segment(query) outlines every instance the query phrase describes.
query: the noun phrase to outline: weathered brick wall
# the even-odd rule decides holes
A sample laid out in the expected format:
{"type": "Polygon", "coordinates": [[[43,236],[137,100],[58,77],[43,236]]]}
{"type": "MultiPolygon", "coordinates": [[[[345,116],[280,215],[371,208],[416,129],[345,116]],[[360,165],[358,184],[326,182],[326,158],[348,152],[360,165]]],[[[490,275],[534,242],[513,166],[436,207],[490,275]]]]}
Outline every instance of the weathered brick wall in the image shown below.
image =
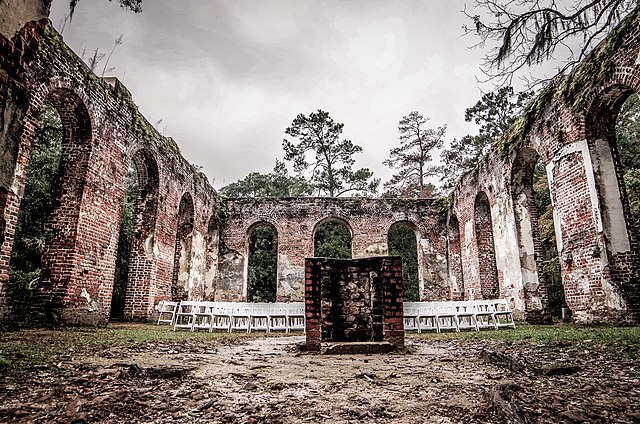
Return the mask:
{"type": "Polygon", "coordinates": [[[630,214],[615,144],[615,117],[622,103],[629,94],[640,90],[640,15],[636,10],[574,72],[546,88],[524,113],[511,132],[477,169],[464,176],[454,192],[451,212],[456,215],[460,223],[462,265],[465,290],[480,290],[486,283],[479,260],[482,237],[478,237],[481,227],[474,207],[479,193],[486,193],[489,202],[500,293],[508,298],[519,317],[537,321],[548,317],[546,288],[540,276],[539,243],[537,239],[537,217],[531,205],[529,181],[523,177],[531,163],[531,156],[539,156],[546,165],[554,211],[554,218],[566,301],[577,322],[638,322],[639,299],[637,241],[633,240],[627,224],[630,214]]]}
{"type": "Polygon", "coordinates": [[[407,200],[403,199],[332,198],[288,198],[284,199],[226,199],[225,204],[226,215],[222,229],[221,242],[224,246],[219,267],[219,276],[216,286],[216,295],[219,299],[240,300],[246,296],[246,271],[248,255],[248,238],[250,230],[260,223],[268,223],[276,229],[278,237],[278,268],[277,299],[282,300],[302,300],[304,295],[304,259],[314,255],[314,231],[318,224],[328,219],[339,219],[350,227],[352,234],[352,254],[354,258],[388,255],[387,241],[389,228],[396,222],[405,222],[416,230],[417,238],[417,255],[420,293],[423,299],[441,299],[456,296],[457,285],[452,286],[448,277],[446,253],[446,229],[440,218],[438,202],[430,199],[407,200]]]}
{"type": "Polygon", "coordinates": [[[335,342],[388,342],[397,347],[404,347],[402,266],[401,259],[397,257],[381,256],[348,260],[343,259],[307,258],[305,264],[306,345],[306,350],[319,351],[322,343],[335,342]]]}
{"type": "Polygon", "coordinates": [[[115,78],[104,81],[95,76],[65,44],[52,27],[31,24],[23,31],[25,40],[37,39],[39,43],[21,41],[19,45],[0,38],[3,51],[0,84],[2,107],[9,119],[0,128],[3,147],[9,158],[3,158],[2,187],[4,229],[0,270],[1,298],[5,301],[11,294],[6,293],[7,271],[18,211],[40,108],[47,101],[59,111],[63,124],[62,184],[56,192],[51,221],[53,236],[46,248],[44,280],[39,289],[38,299],[44,308],[58,313],[66,322],[100,322],[109,318],[119,227],[127,170],[131,163],[137,168],[141,188],[137,208],[137,218],[126,297],[125,317],[137,319],[149,318],[158,300],[171,298],[179,203],[184,194],[188,194],[193,200],[192,254],[188,259],[190,272],[182,288],[188,298],[205,292],[207,266],[218,254],[207,249],[207,235],[211,218],[219,209],[219,199],[203,174],[196,172],[184,158],[173,140],[162,136],[140,115],[127,90],[115,78]]]}

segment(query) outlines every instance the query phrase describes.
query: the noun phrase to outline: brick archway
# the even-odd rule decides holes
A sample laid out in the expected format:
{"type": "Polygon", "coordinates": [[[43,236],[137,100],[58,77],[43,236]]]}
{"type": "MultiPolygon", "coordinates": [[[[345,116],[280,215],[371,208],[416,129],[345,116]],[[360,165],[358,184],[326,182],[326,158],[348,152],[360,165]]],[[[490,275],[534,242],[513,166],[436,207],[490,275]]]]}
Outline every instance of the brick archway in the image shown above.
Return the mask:
{"type": "Polygon", "coordinates": [[[542,271],[543,267],[538,220],[538,212],[535,200],[533,185],[535,167],[540,160],[540,156],[537,151],[530,147],[524,147],[518,151],[513,162],[511,176],[511,194],[514,208],[516,236],[518,242],[525,311],[527,321],[535,323],[549,323],[551,319],[549,310],[548,287],[542,271]]]}
{"type": "Polygon", "coordinates": [[[152,153],[146,149],[140,148],[131,157],[132,164],[136,170],[138,186],[138,194],[135,205],[133,235],[131,242],[131,251],[129,259],[129,266],[125,299],[125,317],[129,319],[141,319],[148,315],[152,309],[156,288],[156,272],[154,248],[156,244],[155,231],[157,215],[159,191],[159,173],[157,161],[152,153]]]}
{"type": "Polygon", "coordinates": [[[489,200],[485,192],[481,191],[476,196],[474,204],[475,237],[477,246],[478,264],[478,270],[480,278],[480,285],[481,295],[483,299],[498,298],[500,293],[498,280],[493,231],[493,222],[489,200]]]}
{"type": "Polygon", "coordinates": [[[172,285],[171,288],[171,295],[174,300],[189,299],[189,285],[188,283],[191,269],[192,239],[194,227],[194,208],[193,199],[190,193],[184,193],[181,199],[177,216],[177,230],[176,235],[172,285]]]}

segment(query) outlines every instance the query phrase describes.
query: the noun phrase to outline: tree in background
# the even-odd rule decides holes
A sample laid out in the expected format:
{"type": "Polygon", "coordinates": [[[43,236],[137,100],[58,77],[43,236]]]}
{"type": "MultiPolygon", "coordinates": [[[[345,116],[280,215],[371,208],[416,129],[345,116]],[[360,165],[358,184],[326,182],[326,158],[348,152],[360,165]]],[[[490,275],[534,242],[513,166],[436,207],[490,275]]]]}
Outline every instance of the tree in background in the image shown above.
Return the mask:
{"type": "Polygon", "coordinates": [[[427,184],[426,179],[438,173],[438,167],[429,164],[432,160],[432,151],[442,147],[446,130],[446,125],[434,129],[425,127],[429,119],[416,111],[412,111],[409,115],[405,116],[400,120],[398,128],[400,143],[400,147],[390,149],[390,158],[385,160],[383,164],[393,169],[397,169],[398,173],[394,174],[389,181],[384,184],[387,194],[403,197],[426,197],[433,195],[435,186],[427,184]]]}
{"type": "Polygon", "coordinates": [[[248,279],[247,294],[247,300],[250,302],[276,302],[277,278],[277,233],[270,225],[259,225],[253,229],[249,237],[248,279]]]}
{"type": "Polygon", "coordinates": [[[504,135],[516,119],[525,105],[534,96],[532,91],[514,93],[513,87],[503,87],[495,91],[484,94],[476,104],[465,111],[465,121],[479,124],[479,131],[477,135],[466,135],[459,140],[453,139],[450,149],[445,149],[442,154],[442,159],[445,165],[442,169],[441,179],[445,188],[452,188],[464,173],[472,169],[486,156],[496,140],[504,135]]]}
{"type": "Polygon", "coordinates": [[[314,236],[314,257],[322,257],[344,259],[351,259],[352,255],[351,237],[351,233],[349,229],[344,223],[337,221],[327,221],[317,226],[314,236]]]}
{"type": "Polygon", "coordinates": [[[130,167],[128,171],[125,193],[125,197],[122,209],[116,258],[116,263],[110,315],[111,318],[120,319],[124,318],[124,313],[126,289],[128,278],[129,265],[135,220],[135,211],[139,192],[138,183],[138,176],[135,167],[130,167]]]}
{"type": "Polygon", "coordinates": [[[410,302],[415,301],[419,301],[418,266],[417,257],[417,244],[416,235],[413,229],[404,223],[400,222],[395,224],[390,227],[388,235],[388,245],[389,255],[400,256],[402,259],[402,266],[404,290],[404,300],[410,302]]]}
{"type": "Polygon", "coordinates": [[[629,227],[636,240],[640,242],[640,126],[640,100],[637,94],[631,94],[623,104],[618,114],[616,124],[616,143],[621,165],[623,169],[623,178],[629,204],[630,214],[629,221],[629,227]]]}
{"type": "MultiPolygon", "coordinates": [[[[519,0],[474,0],[473,13],[464,12],[473,22],[471,26],[465,26],[466,33],[476,33],[480,40],[475,47],[490,48],[484,59],[481,71],[491,80],[505,86],[511,85],[514,76],[525,68],[542,63],[558,54],[564,59],[558,73],[569,71],[589,53],[601,39],[627,15],[638,6],[637,0],[579,0],[562,4],[554,0],[523,1],[519,0]],[[577,47],[571,48],[577,43],[581,44],[577,47]],[[479,10],[483,15],[476,14],[479,10]]],[[[545,80],[536,79],[532,83],[537,83],[545,80]]]]}
{"type": "Polygon", "coordinates": [[[47,240],[50,236],[50,228],[46,225],[52,208],[53,196],[59,176],[59,169],[62,152],[62,122],[56,110],[50,104],[44,104],[40,112],[39,123],[34,141],[27,173],[24,194],[20,205],[9,269],[10,278],[9,285],[15,305],[15,310],[18,320],[24,320],[32,295],[41,279],[42,263],[42,256],[47,240]]]}
{"type": "Polygon", "coordinates": [[[307,116],[300,113],[285,131],[286,134],[298,140],[297,144],[286,139],[282,140],[285,153],[285,160],[293,162],[294,169],[301,177],[306,172],[310,172],[308,179],[315,188],[317,194],[335,197],[348,193],[373,194],[376,190],[380,179],[374,179],[371,171],[367,168],[363,168],[353,171],[352,167],[355,162],[354,155],[361,152],[362,148],[345,139],[340,140],[344,124],[335,122],[327,112],[318,109],[317,113],[313,112],[307,116]]]}
{"type": "Polygon", "coordinates": [[[244,178],[228,185],[220,189],[220,194],[229,197],[289,197],[308,196],[312,194],[314,187],[301,176],[290,176],[285,165],[282,161],[276,160],[276,164],[272,172],[267,174],[263,174],[256,172],[252,172],[244,178]]]}

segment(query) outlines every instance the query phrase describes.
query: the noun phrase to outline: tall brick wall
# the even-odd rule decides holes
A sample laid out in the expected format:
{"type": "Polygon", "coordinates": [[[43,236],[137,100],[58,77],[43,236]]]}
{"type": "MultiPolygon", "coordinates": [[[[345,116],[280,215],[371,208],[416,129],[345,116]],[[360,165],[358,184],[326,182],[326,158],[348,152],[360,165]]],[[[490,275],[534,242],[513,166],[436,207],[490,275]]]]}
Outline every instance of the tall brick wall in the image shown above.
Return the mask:
{"type": "Polygon", "coordinates": [[[394,223],[403,222],[414,228],[417,234],[417,255],[420,293],[422,299],[433,299],[450,298],[457,290],[457,285],[451,286],[448,278],[445,227],[441,221],[437,202],[429,199],[406,200],[402,199],[330,198],[290,198],[286,199],[229,199],[225,201],[226,217],[222,227],[221,243],[224,247],[219,266],[219,275],[216,287],[216,294],[221,299],[240,300],[246,291],[246,271],[248,255],[248,237],[251,228],[260,223],[267,223],[277,230],[278,238],[278,275],[277,300],[302,300],[304,296],[304,258],[314,256],[314,231],[318,225],[328,219],[338,219],[346,223],[352,231],[352,254],[354,258],[373,256],[383,256],[388,254],[387,242],[389,229],[394,223]]]}
{"type": "Polygon", "coordinates": [[[28,22],[16,33],[16,22],[45,14],[49,1],[28,1],[29,13],[12,15],[0,32],[0,319],[11,316],[8,266],[39,110],[46,101],[55,106],[63,122],[62,180],[56,192],[50,225],[54,234],[45,251],[45,272],[37,299],[45,311],[55,312],[66,322],[102,322],[109,316],[118,234],[127,170],[131,164],[137,168],[140,188],[124,314],[129,320],[150,318],[158,301],[176,298],[241,300],[245,298],[248,229],[261,222],[272,224],[278,233],[278,300],[302,300],[304,293],[304,258],[313,256],[313,234],[317,224],[327,219],[339,219],[351,226],[353,257],[387,255],[387,231],[394,222],[409,222],[417,234],[421,299],[463,299],[497,295],[508,298],[517,317],[536,322],[548,319],[546,284],[542,277],[537,219],[531,196],[531,165],[538,157],[545,164],[549,182],[566,301],[577,322],[638,322],[640,311],[639,242],[630,230],[630,209],[615,141],[615,117],[626,96],[640,90],[640,12],[634,12],[575,71],[543,90],[508,136],[476,169],[463,177],[450,198],[449,217],[445,220],[438,205],[432,200],[352,199],[298,199],[226,200],[224,207],[205,177],[186,162],[173,139],[163,137],[139,114],[129,92],[116,79],[98,79],[67,46],[45,20],[28,22]],[[190,196],[193,208],[189,229],[180,225],[180,202],[190,196]]]}
{"type": "Polygon", "coordinates": [[[479,227],[474,212],[476,198],[479,192],[486,193],[493,220],[492,231],[501,294],[509,299],[518,316],[533,321],[544,320],[548,314],[545,282],[541,278],[536,217],[532,210],[527,179],[524,174],[529,156],[539,156],[546,166],[554,212],[554,219],[566,301],[576,321],[584,323],[605,322],[638,322],[640,304],[637,245],[629,230],[629,207],[622,178],[622,170],[615,145],[615,118],[621,105],[629,94],[640,90],[640,15],[637,9],[575,71],[544,89],[511,132],[517,136],[508,138],[503,148],[496,148],[477,169],[463,177],[454,192],[451,212],[458,217],[462,231],[462,260],[465,288],[474,287],[480,289],[483,283],[477,248],[479,227]]]}
{"type": "MultiPolygon", "coordinates": [[[[196,172],[184,158],[173,140],[162,136],[140,115],[127,90],[115,79],[102,80],[94,75],[64,43],[57,32],[43,24],[30,24],[22,31],[19,45],[2,38],[0,98],[10,120],[0,127],[3,150],[9,153],[3,160],[1,185],[4,200],[2,211],[4,222],[2,249],[0,259],[0,298],[5,305],[11,294],[6,292],[9,260],[20,202],[40,108],[46,102],[52,104],[61,116],[63,127],[63,148],[60,185],[55,191],[54,207],[49,224],[54,233],[45,250],[44,280],[38,290],[38,301],[44,312],[58,314],[62,320],[72,323],[101,322],[108,319],[111,301],[119,227],[128,167],[133,164],[138,172],[140,195],[136,208],[136,224],[126,296],[125,317],[132,319],[145,319],[151,316],[158,301],[172,298],[173,269],[180,199],[186,193],[193,199],[192,256],[185,259],[190,265],[190,272],[184,285],[190,293],[204,293],[208,228],[211,215],[219,211],[219,199],[203,174],[196,172]]],[[[10,311],[0,306],[0,313],[6,316],[10,311]]]]}

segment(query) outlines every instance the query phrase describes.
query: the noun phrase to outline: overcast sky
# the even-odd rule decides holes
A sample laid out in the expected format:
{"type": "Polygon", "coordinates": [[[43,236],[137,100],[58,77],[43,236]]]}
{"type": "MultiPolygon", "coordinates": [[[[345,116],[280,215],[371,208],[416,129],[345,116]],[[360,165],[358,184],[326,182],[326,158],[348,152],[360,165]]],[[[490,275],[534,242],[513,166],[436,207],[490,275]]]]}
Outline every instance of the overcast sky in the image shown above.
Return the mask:
{"type": "MultiPolygon", "coordinates": [[[[63,32],[64,40],[80,55],[90,56],[95,47],[108,54],[119,34],[124,34],[123,44],[118,46],[108,64],[116,69],[104,74],[118,77],[128,88],[145,116],[163,134],[174,138],[188,161],[202,166],[216,189],[242,178],[252,171],[269,172],[277,158],[283,158],[282,144],[285,129],[299,113],[307,114],[320,108],[329,112],[334,119],[345,124],[343,135],[363,147],[363,153],[357,156],[357,166],[369,167],[384,183],[393,172],[381,164],[391,148],[398,145],[397,122],[414,109],[430,118],[430,126],[448,125],[447,142],[476,131],[475,126],[464,121],[464,110],[473,105],[490,86],[477,84],[476,79],[482,51],[468,49],[477,40],[462,34],[464,0],[251,0],[247,1],[145,0],[141,14],[131,13],[106,0],[81,0],[72,23],[63,32]]],[[[68,10],[68,0],[55,0],[50,18],[59,30],[60,20],[68,10]]],[[[102,72],[103,62],[96,68],[99,76],[102,72]]]]}

